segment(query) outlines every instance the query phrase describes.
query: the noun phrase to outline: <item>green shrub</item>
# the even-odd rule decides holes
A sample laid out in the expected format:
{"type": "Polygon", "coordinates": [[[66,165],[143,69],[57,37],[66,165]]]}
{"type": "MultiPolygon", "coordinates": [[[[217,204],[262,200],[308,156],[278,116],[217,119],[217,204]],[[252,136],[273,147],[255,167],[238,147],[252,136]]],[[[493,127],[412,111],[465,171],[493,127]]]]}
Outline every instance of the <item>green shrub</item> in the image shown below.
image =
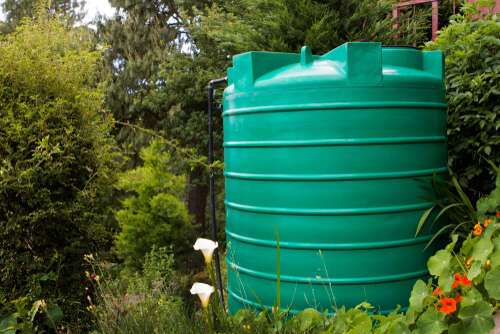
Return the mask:
{"type": "Polygon", "coordinates": [[[89,304],[88,308],[94,316],[96,333],[124,333],[137,334],[142,333],[146,334],[155,333],[202,333],[199,319],[191,317],[179,294],[184,289],[174,268],[174,258],[168,248],[161,248],[153,247],[150,253],[146,254],[142,272],[131,273],[121,272],[117,276],[112,264],[100,262],[98,259],[88,258],[93,267],[94,279],[89,276],[96,291],[96,299],[89,298],[89,304]]]}
{"type": "Polygon", "coordinates": [[[448,115],[449,165],[458,176],[469,194],[476,199],[482,194],[489,193],[493,187],[494,174],[488,173],[488,164],[482,157],[497,163],[500,161],[500,106],[499,102],[500,56],[499,50],[500,44],[500,24],[497,16],[490,16],[482,20],[472,20],[472,7],[466,7],[466,13],[455,17],[446,28],[441,31],[436,41],[426,44],[426,50],[442,50],[445,56],[448,115]]]}
{"type": "Polygon", "coordinates": [[[171,247],[176,254],[181,254],[189,248],[192,240],[192,234],[190,228],[190,218],[183,202],[179,197],[184,193],[185,183],[185,177],[172,174],[170,167],[170,154],[166,152],[164,144],[154,140],[150,146],[141,150],[141,158],[145,165],[129,171],[122,174],[118,183],[118,189],[133,193],[122,202],[123,208],[116,213],[116,217],[122,229],[116,239],[116,247],[118,255],[129,269],[140,271],[143,266],[145,255],[151,251],[153,245],[161,247],[171,247]]]}
{"type": "Polygon", "coordinates": [[[81,304],[84,299],[83,254],[108,249],[112,241],[110,230],[113,226],[109,204],[111,200],[114,167],[109,122],[100,114],[102,95],[96,84],[95,75],[98,71],[99,52],[95,52],[84,30],[68,29],[64,22],[41,11],[36,20],[27,20],[14,33],[0,37],[0,44],[0,301],[9,301],[24,296],[30,296],[30,303],[37,299],[46,299],[48,303],[59,303],[68,319],[81,322],[82,313],[81,304]]]}

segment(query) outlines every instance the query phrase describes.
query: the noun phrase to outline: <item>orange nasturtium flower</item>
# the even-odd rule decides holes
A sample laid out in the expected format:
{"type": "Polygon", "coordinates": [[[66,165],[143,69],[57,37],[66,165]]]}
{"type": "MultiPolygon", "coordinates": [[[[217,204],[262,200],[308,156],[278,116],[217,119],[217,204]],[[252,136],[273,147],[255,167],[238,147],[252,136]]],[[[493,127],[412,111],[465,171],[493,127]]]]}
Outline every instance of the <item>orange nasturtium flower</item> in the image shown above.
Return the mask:
{"type": "Polygon", "coordinates": [[[456,295],[455,300],[457,303],[461,301],[464,297],[459,295],[457,292],[456,295]]]}
{"type": "Polygon", "coordinates": [[[483,230],[482,226],[481,225],[479,221],[474,227],[473,234],[476,236],[482,235],[481,234],[483,230]]]}
{"type": "Polygon", "coordinates": [[[452,288],[457,288],[460,284],[464,286],[468,286],[473,282],[468,279],[467,275],[461,276],[460,273],[456,273],[454,277],[455,279],[453,283],[452,284],[452,288]]]}
{"type": "Polygon", "coordinates": [[[441,307],[436,307],[437,310],[445,313],[448,314],[452,313],[456,311],[456,300],[452,298],[442,297],[439,302],[441,305],[441,307]]]}
{"type": "Polygon", "coordinates": [[[484,221],[484,226],[485,228],[489,225],[488,224],[492,222],[492,219],[488,219],[484,221]]]}
{"type": "Polygon", "coordinates": [[[434,293],[433,291],[432,296],[439,295],[444,295],[443,291],[441,290],[439,286],[434,290],[434,293]]]}
{"type": "Polygon", "coordinates": [[[472,256],[471,258],[468,259],[466,263],[466,267],[468,270],[471,266],[471,264],[473,260],[472,256]]]}

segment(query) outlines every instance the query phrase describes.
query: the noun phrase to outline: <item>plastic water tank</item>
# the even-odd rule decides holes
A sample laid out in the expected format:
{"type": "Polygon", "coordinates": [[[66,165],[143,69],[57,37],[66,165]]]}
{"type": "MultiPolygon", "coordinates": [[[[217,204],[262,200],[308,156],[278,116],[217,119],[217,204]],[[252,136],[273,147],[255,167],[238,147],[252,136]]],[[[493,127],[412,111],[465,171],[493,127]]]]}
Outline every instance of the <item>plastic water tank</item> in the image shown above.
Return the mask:
{"type": "Polygon", "coordinates": [[[280,241],[281,306],[295,312],[311,307],[331,310],[332,305],[351,307],[368,300],[380,313],[390,312],[398,305],[407,306],[412,286],[417,279],[428,277],[426,262],[435,249],[422,250],[433,235],[428,229],[414,238],[419,217],[432,205],[422,197],[432,196],[426,186],[434,173],[442,175],[447,173],[446,109],[443,76],[443,57],[441,51],[425,52],[409,47],[382,47],[380,43],[347,43],[322,56],[312,55],[309,47],[303,47],[300,54],[251,52],[234,56],[234,66],[228,70],[228,86],[224,93],[224,137],[226,196],[226,221],[229,305],[232,314],[241,308],[261,306],[271,307],[276,303],[277,259],[276,225],[280,241]]]}

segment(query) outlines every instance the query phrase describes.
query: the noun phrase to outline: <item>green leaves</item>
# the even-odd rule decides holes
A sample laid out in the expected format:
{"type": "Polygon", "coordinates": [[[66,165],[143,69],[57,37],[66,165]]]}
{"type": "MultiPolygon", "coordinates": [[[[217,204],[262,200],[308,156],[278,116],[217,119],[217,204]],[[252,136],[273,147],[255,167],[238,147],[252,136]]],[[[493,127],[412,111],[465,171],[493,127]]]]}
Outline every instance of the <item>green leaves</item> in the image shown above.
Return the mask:
{"type": "Polygon", "coordinates": [[[78,320],[85,327],[90,323],[83,302],[86,298],[83,254],[108,251],[112,242],[111,234],[117,227],[110,211],[115,203],[113,185],[117,168],[117,156],[107,112],[103,108],[102,94],[97,78],[101,57],[87,30],[82,28],[72,29],[61,18],[46,11],[39,11],[34,19],[28,19],[13,33],[3,36],[0,40],[0,162],[0,215],[2,222],[0,233],[0,284],[4,298],[11,300],[26,295],[30,295],[30,301],[45,298],[59,304],[66,317],[65,321],[78,320]],[[45,273],[55,273],[48,277],[45,273]]]}
{"type": "Polygon", "coordinates": [[[500,300],[500,266],[498,266],[487,273],[485,277],[485,287],[490,297],[495,299],[500,300]]]}
{"type": "Polygon", "coordinates": [[[461,333],[482,334],[487,334],[495,327],[495,323],[492,314],[494,309],[486,301],[480,301],[473,305],[467,306],[461,309],[458,316],[463,322],[462,326],[463,332],[461,333]]]}
{"type": "Polygon", "coordinates": [[[450,291],[453,280],[453,273],[450,266],[452,260],[452,256],[449,250],[440,250],[433,256],[429,259],[427,264],[429,271],[431,275],[439,277],[438,281],[439,285],[443,291],[448,292],[450,291]]]}
{"type": "MultiPolygon", "coordinates": [[[[487,17],[481,20],[473,21],[469,19],[470,15],[458,15],[447,27],[441,30],[437,39],[433,42],[429,42],[426,46],[426,50],[442,50],[445,56],[448,112],[448,160],[450,168],[457,174],[463,186],[468,187],[467,191],[476,198],[481,194],[488,193],[494,186],[494,175],[483,158],[493,161],[500,161],[500,138],[497,133],[500,126],[500,112],[498,83],[500,79],[500,73],[498,66],[500,55],[497,51],[500,34],[500,26],[496,17],[487,17]]],[[[487,204],[483,202],[478,207],[481,213],[487,204]]]]}
{"type": "Polygon", "coordinates": [[[308,308],[303,311],[297,314],[296,318],[300,325],[299,326],[301,331],[304,332],[309,329],[322,320],[322,314],[316,310],[311,308],[308,308]]]}
{"type": "Polygon", "coordinates": [[[493,244],[490,238],[487,238],[487,236],[483,236],[476,244],[473,249],[471,256],[474,260],[480,261],[482,265],[483,264],[485,263],[490,253],[492,252],[493,248],[493,244]]]}
{"type": "Polygon", "coordinates": [[[428,287],[422,280],[418,280],[414,285],[409,301],[410,303],[410,309],[411,309],[417,312],[421,312],[423,310],[424,306],[424,301],[426,297],[430,296],[432,292],[428,287]]]}
{"type": "Polygon", "coordinates": [[[189,248],[190,232],[190,218],[186,208],[180,197],[185,186],[185,177],[173,174],[169,153],[165,151],[165,146],[159,141],[153,141],[150,146],[141,150],[141,157],[144,161],[144,165],[128,171],[121,175],[117,186],[120,190],[127,191],[130,195],[122,201],[122,209],[116,212],[116,218],[122,229],[116,237],[116,247],[118,256],[124,260],[127,267],[131,269],[141,270],[145,255],[149,253],[154,245],[161,247],[165,246],[172,247],[175,254],[183,253],[189,248]]]}
{"type": "Polygon", "coordinates": [[[450,262],[452,258],[451,253],[446,250],[439,250],[436,254],[429,259],[427,264],[430,274],[434,276],[440,276],[444,273],[448,273],[450,269],[449,266],[450,262]]]}
{"type": "Polygon", "coordinates": [[[427,334],[439,334],[448,328],[447,322],[446,324],[445,319],[446,314],[442,312],[437,311],[434,307],[430,307],[420,316],[417,322],[417,331],[414,333],[427,334]]]}

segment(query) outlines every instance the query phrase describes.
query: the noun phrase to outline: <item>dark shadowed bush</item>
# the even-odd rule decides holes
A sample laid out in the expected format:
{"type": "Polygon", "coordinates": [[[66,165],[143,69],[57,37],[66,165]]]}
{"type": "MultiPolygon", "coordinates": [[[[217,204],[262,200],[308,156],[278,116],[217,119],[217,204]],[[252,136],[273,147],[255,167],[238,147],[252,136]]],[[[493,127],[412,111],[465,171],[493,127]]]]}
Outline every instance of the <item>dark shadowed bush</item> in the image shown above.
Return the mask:
{"type": "Polygon", "coordinates": [[[112,239],[111,232],[114,228],[110,206],[114,167],[109,121],[102,112],[102,94],[96,84],[100,54],[94,50],[85,30],[68,29],[63,22],[49,16],[41,10],[36,20],[27,20],[15,32],[0,38],[0,301],[8,301],[21,296],[29,296],[31,300],[42,299],[61,305],[67,320],[82,322],[85,295],[84,254],[109,249],[112,239]]]}
{"type": "Polygon", "coordinates": [[[499,101],[500,87],[500,24],[497,16],[490,16],[482,20],[473,19],[474,10],[470,7],[466,7],[465,15],[460,15],[451,21],[449,26],[441,31],[437,40],[426,45],[426,50],[442,50],[445,56],[446,68],[447,101],[449,106],[448,117],[449,165],[473,199],[477,200],[481,194],[488,194],[494,187],[495,176],[488,164],[487,159],[498,164],[500,160],[500,105],[499,101]]]}

